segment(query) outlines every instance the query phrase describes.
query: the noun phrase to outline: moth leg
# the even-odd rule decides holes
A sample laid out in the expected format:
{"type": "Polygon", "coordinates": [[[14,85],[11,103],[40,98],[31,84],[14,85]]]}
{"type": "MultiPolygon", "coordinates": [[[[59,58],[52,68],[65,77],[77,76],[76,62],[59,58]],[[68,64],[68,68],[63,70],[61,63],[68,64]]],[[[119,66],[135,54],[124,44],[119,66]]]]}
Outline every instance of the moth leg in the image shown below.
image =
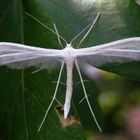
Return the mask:
{"type": "Polygon", "coordinates": [[[62,105],[62,102],[61,104],[59,100],[55,98],[55,101],[60,105],[62,105]]]}
{"type": "MultiPolygon", "coordinates": [[[[64,86],[66,86],[66,84],[60,81],[60,84],[64,86]]],[[[52,81],[52,83],[57,83],[59,81],[52,81]]]]}
{"type": "MultiPolygon", "coordinates": [[[[79,81],[75,83],[75,86],[79,85],[80,83],[81,85],[81,81],[79,81]]],[[[85,80],[87,79],[83,80],[83,82],[89,82],[89,80],[85,80]]]]}
{"type": "MultiPolygon", "coordinates": [[[[79,102],[80,105],[86,98],[85,95],[79,102]]],[[[89,97],[91,95],[86,95],[89,97]]]]}
{"type": "Polygon", "coordinates": [[[36,70],[31,73],[34,74],[41,71],[42,70],[44,69],[42,68],[40,68],[36,70]]]}
{"type": "Polygon", "coordinates": [[[38,133],[39,132],[43,125],[45,120],[52,105],[54,101],[55,99],[56,101],[56,96],[58,89],[61,77],[61,75],[63,70],[64,64],[64,60],[61,65],[61,66],[58,78],[55,90],[52,100],[47,109],[44,116],[42,121],[38,129],[38,133]]]}
{"type": "Polygon", "coordinates": [[[102,130],[96,118],[92,108],[89,101],[88,96],[86,92],[86,91],[82,77],[79,66],[77,60],[75,60],[75,64],[79,75],[82,86],[84,92],[85,98],[87,102],[88,106],[93,117],[97,126],[100,131],[101,133],[102,131],[102,130]]]}

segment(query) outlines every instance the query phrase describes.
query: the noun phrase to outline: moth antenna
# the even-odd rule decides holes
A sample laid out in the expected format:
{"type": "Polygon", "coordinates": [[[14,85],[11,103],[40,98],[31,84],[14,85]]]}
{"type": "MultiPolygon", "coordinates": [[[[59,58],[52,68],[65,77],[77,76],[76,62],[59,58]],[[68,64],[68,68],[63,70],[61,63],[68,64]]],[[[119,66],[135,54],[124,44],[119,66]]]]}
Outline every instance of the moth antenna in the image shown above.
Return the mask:
{"type": "Polygon", "coordinates": [[[54,22],[53,24],[57,37],[58,41],[62,49],[63,48],[64,48],[61,42],[59,33],[58,32],[57,28],[54,22]]]}
{"type": "Polygon", "coordinates": [[[56,85],[55,91],[51,102],[48,107],[46,111],[42,121],[38,129],[38,133],[39,132],[43,125],[45,120],[52,105],[54,101],[55,99],[56,101],[56,96],[58,89],[61,77],[61,75],[63,70],[64,64],[64,60],[61,65],[60,72],[59,73],[58,80],[56,81],[58,81],[56,85]]]}
{"type": "Polygon", "coordinates": [[[101,133],[102,131],[102,130],[96,118],[91,106],[89,101],[88,96],[86,92],[86,91],[82,77],[79,66],[77,61],[76,59],[75,64],[77,69],[81,82],[84,93],[85,97],[86,100],[91,113],[93,117],[98,128],[101,133]]]}
{"type": "MultiPolygon", "coordinates": [[[[57,35],[57,33],[49,27],[48,26],[44,24],[36,18],[30,14],[26,12],[24,13],[33,19],[41,25],[54,34],[57,35]]],[[[68,44],[66,40],[60,35],[59,34],[59,38],[60,38],[67,44],[68,44]]]]}
{"type": "Polygon", "coordinates": [[[76,48],[79,48],[81,44],[85,39],[88,35],[96,23],[101,13],[99,12],[96,17],[94,21],[92,23],[89,29],[84,36],[80,41],[78,47],[76,48]]]}
{"type": "Polygon", "coordinates": [[[73,41],[78,38],[83,32],[89,28],[89,30],[87,31],[87,33],[84,35],[84,37],[81,39],[80,44],[78,45],[78,49],[80,45],[89,33],[91,30],[92,29],[98,19],[101,13],[100,12],[97,14],[96,18],[81,31],[72,40],[70,44],[72,44],[73,41]],[[89,27],[90,27],[90,28],[89,27]]]}

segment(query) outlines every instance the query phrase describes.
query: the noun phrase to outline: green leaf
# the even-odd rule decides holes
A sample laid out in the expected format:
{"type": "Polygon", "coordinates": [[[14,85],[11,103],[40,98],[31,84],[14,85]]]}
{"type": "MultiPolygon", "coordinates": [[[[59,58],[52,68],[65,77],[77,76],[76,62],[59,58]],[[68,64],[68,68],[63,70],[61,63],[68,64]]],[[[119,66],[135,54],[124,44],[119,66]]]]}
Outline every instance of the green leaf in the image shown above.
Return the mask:
{"type": "MultiPolygon", "coordinates": [[[[69,42],[85,27],[94,19],[99,11],[101,12],[101,16],[98,21],[95,27],[80,47],[88,47],[101,44],[112,41],[128,37],[136,36],[140,36],[140,24],[139,20],[140,20],[139,14],[140,6],[133,1],[129,0],[116,1],[112,0],[99,0],[95,1],[87,0],[69,0],[65,1],[61,0],[26,0],[22,1],[16,0],[0,0],[0,41],[6,41],[22,43],[39,47],[50,48],[60,48],[60,46],[55,35],[40,25],[34,20],[24,13],[27,12],[49,27],[53,28],[53,23],[55,23],[60,34],[69,42]]],[[[52,81],[56,81],[59,73],[59,67],[51,71],[43,70],[34,74],[31,73],[37,69],[35,68],[30,68],[23,71],[12,70],[2,66],[0,69],[0,132],[0,138],[6,140],[11,139],[16,140],[26,140],[30,139],[39,140],[47,139],[52,140],[56,139],[71,140],[86,140],[84,131],[82,126],[79,122],[79,118],[85,128],[89,129],[97,130],[97,128],[86,104],[85,99],[79,106],[78,102],[84,97],[83,92],[81,87],[74,84],[73,101],[70,114],[71,115],[70,119],[73,123],[65,123],[69,126],[63,126],[63,111],[61,112],[57,102],[54,103],[39,134],[37,130],[42,120],[46,110],[52,98],[56,84],[52,84],[52,81]]],[[[94,83],[90,81],[91,82],[85,83],[86,87],[92,107],[99,123],[102,127],[102,118],[97,100],[99,92],[94,83]]],[[[126,69],[126,73],[123,69],[109,65],[103,67],[103,69],[128,76],[130,72],[133,79],[139,76],[138,70],[139,64],[135,64],[137,69],[126,69]]],[[[60,85],[57,96],[58,101],[63,104],[65,95],[65,86],[60,85]]],[[[74,73],[74,79],[75,83],[79,80],[77,73],[74,73]]],[[[72,45],[77,46],[82,34],[72,45]]],[[[65,69],[61,81],[65,83],[65,69]]],[[[126,64],[127,67],[130,64],[126,64]]]]}
{"type": "MultiPolygon", "coordinates": [[[[48,139],[52,140],[57,139],[74,139],[85,140],[85,134],[81,125],[76,117],[70,118],[69,116],[69,121],[64,121],[63,117],[59,110],[57,110],[58,103],[56,101],[53,105],[41,130],[38,134],[37,130],[44,116],[46,110],[52,98],[56,84],[51,81],[56,81],[58,76],[59,68],[51,71],[43,70],[35,74],[31,73],[38,69],[34,68],[27,69],[23,71],[11,70],[1,66],[0,73],[0,80],[2,81],[0,85],[0,131],[0,138],[5,140],[9,139],[20,140],[25,140],[32,139],[37,140],[48,139]]],[[[51,34],[30,18],[25,14],[26,9],[30,3],[25,3],[23,8],[21,1],[15,0],[11,0],[9,4],[7,1],[7,5],[3,0],[0,5],[4,5],[4,9],[1,9],[0,30],[0,41],[7,41],[23,43],[38,46],[44,46],[40,44],[45,44],[46,47],[51,46],[53,47],[54,42],[56,43],[57,40],[53,41],[53,35],[51,34]]],[[[62,103],[64,102],[65,91],[65,87],[60,86],[57,100],[62,103]]],[[[33,6],[36,10],[38,6],[33,6]]]]}

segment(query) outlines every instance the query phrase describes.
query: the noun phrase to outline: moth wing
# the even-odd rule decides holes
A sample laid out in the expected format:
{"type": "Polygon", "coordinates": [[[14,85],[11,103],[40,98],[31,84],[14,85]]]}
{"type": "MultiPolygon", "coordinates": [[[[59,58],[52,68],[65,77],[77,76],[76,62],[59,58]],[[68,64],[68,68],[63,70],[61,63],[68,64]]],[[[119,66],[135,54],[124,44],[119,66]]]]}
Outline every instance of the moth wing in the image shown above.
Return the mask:
{"type": "Polygon", "coordinates": [[[127,76],[127,75],[131,77],[131,75],[135,77],[133,78],[140,78],[140,75],[138,71],[140,67],[140,37],[137,37],[133,38],[129,38],[112,42],[97,46],[88,48],[80,49],[79,50],[79,56],[77,57],[78,61],[82,61],[94,66],[98,68],[104,69],[104,70],[127,76]]]}
{"type": "Polygon", "coordinates": [[[42,68],[51,68],[55,66],[60,63],[60,59],[61,59],[59,55],[59,50],[41,48],[24,45],[16,43],[12,43],[2,42],[0,44],[0,65],[5,65],[11,68],[20,69],[26,68],[32,66],[34,66],[42,68]]]}
{"type": "Polygon", "coordinates": [[[99,81],[101,77],[101,70],[98,69],[92,65],[89,64],[85,62],[81,62],[81,61],[77,64],[79,64],[79,66],[83,73],[84,73],[91,79],[97,81],[99,81]]]}
{"type": "Polygon", "coordinates": [[[80,52],[78,57],[76,58],[81,61],[81,60],[93,65],[94,66],[99,67],[106,64],[111,63],[117,62],[122,63],[128,62],[131,61],[140,61],[140,37],[136,37],[138,38],[130,38],[116,41],[93,47],[91,47],[77,50],[80,52]]]}

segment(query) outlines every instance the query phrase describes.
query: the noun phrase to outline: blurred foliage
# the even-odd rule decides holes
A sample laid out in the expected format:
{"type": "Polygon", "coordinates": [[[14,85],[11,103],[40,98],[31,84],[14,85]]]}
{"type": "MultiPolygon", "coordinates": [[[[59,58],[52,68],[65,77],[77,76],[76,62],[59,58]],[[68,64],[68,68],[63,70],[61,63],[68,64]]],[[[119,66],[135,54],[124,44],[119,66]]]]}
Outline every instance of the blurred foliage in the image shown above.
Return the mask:
{"type": "MultiPolygon", "coordinates": [[[[98,130],[84,100],[79,106],[78,102],[84,97],[80,84],[76,84],[79,80],[77,74],[74,70],[74,87],[73,100],[70,114],[78,123],[80,119],[82,124],[74,123],[66,127],[62,127],[61,120],[61,114],[57,108],[58,104],[56,101],[51,109],[40,133],[37,132],[38,127],[49,104],[53,95],[55,86],[52,82],[57,80],[59,69],[49,70],[51,71],[43,70],[35,74],[31,74],[37,68],[30,68],[23,71],[11,70],[1,66],[0,71],[0,139],[5,140],[37,140],[42,140],[47,139],[52,140],[56,139],[71,140],[81,140],[86,139],[85,133],[83,127],[90,131],[86,131],[89,136],[92,131],[95,140],[124,139],[130,139],[139,137],[136,132],[131,133],[132,129],[128,126],[134,126],[130,123],[132,118],[135,120],[136,115],[126,118],[130,112],[131,108],[140,113],[139,109],[135,109],[135,106],[138,106],[140,102],[140,87],[138,82],[122,78],[116,75],[103,72],[97,81],[91,81],[85,83],[94,112],[100,124],[103,128],[103,132],[96,135],[98,130]]],[[[56,36],[55,36],[24,13],[27,12],[51,28],[53,28],[52,23],[56,23],[59,33],[69,42],[78,33],[94,19],[99,11],[101,12],[101,16],[93,30],[80,47],[87,47],[100,44],[124,38],[136,36],[140,36],[140,6],[133,0],[69,0],[65,1],[61,0],[22,0],[0,0],[0,41],[6,41],[22,43],[29,45],[38,46],[46,48],[60,48],[56,36]]],[[[113,72],[121,74],[130,78],[140,79],[139,64],[136,63],[137,69],[127,65],[130,69],[119,65],[113,66],[110,65],[103,68],[113,72]]],[[[64,103],[65,91],[65,86],[60,85],[57,98],[62,104],[64,103]]],[[[66,80],[65,75],[65,69],[61,80],[64,82],[66,80]]],[[[73,45],[76,46],[82,36],[75,41],[73,45]]],[[[83,79],[88,79],[85,75],[83,79]]]]}

